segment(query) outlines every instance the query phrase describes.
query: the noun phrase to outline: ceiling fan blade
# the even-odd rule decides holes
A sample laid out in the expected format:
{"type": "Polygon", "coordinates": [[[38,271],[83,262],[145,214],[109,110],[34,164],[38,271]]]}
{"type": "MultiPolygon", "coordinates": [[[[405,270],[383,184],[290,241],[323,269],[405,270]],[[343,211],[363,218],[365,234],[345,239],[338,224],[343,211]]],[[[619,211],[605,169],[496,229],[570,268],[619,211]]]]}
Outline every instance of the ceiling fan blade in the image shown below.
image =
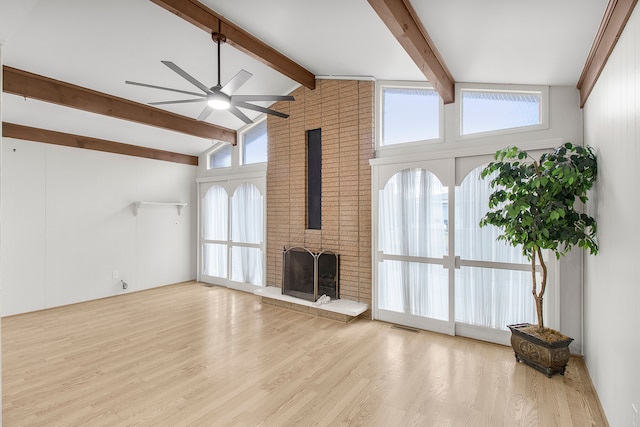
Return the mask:
{"type": "Polygon", "coordinates": [[[195,99],[178,100],[172,101],[151,102],[150,101],[149,105],[158,105],[179,104],[186,103],[201,102],[206,101],[207,97],[201,97],[203,98],[195,99]]]}
{"type": "Polygon", "coordinates": [[[208,105],[205,107],[197,118],[198,121],[202,121],[207,119],[209,116],[214,110],[213,108],[208,105]]]}
{"type": "Polygon", "coordinates": [[[226,94],[231,95],[241,87],[247,80],[254,75],[245,70],[241,69],[236,75],[223,86],[220,90],[226,94]]]}
{"type": "Polygon", "coordinates": [[[159,86],[136,82],[130,81],[125,81],[125,84],[127,84],[145,87],[164,90],[169,91],[180,93],[197,96],[202,96],[202,94],[200,93],[191,92],[182,90],[159,86]]]}
{"type": "Polygon", "coordinates": [[[190,75],[185,71],[172,62],[168,61],[160,61],[165,65],[195,86],[197,87],[207,94],[211,94],[212,93],[210,89],[190,75]]]}
{"type": "Polygon", "coordinates": [[[235,106],[252,110],[265,113],[284,118],[288,118],[289,116],[288,114],[282,113],[268,108],[255,105],[245,102],[241,101],[235,103],[235,106]]]}
{"type": "Polygon", "coordinates": [[[296,99],[292,96],[267,95],[234,95],[231,100],[244,101],[293,101],[296,99]]]}
{"type": "Polygon", "coordinates": [[[230,112],[247,124],[253,123],[253,121],[247,116],[239,110],[234,106],[233,105],[229,107],[228,111],[230,112]]]}

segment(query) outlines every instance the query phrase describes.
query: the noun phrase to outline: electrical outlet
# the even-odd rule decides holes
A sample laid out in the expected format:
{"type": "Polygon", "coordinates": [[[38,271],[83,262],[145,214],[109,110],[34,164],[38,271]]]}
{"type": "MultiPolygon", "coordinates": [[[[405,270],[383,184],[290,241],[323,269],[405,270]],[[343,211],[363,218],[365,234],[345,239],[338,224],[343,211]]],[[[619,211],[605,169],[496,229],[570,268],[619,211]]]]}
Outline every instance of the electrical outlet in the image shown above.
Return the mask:
{"type": "Polygon", "coordinates": [[[118,279],[119,277],[119,271],[115,270],[113,271],[112,272],[112,279],[118,279]]]}
{"type": "Polygon", "coordinates": [[[640,422],[638,412],[637,406],[634,404],[631,405],[632,409],[632,427],[640,427],[640,426],[638,423],[640,422]]]}

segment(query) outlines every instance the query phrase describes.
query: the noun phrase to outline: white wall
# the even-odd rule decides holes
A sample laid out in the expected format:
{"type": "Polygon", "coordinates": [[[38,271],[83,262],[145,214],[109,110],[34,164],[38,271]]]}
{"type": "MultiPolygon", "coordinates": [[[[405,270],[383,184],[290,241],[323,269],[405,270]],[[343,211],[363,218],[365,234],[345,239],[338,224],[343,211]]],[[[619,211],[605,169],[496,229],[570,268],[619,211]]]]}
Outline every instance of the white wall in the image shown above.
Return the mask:
{"type": "Polygon", "coordinates": [[[3,293],[2,314],[9,315],[95,299],[122,293],[121,278],[127,282],[129,292],[195,279],[195,181],[196,167],[167,162],[5,138],[3,144],[2,215],[3,219],[1,248],[3,293]],[[133,201],[174,202],[188,202],[180,217],[176,206],[145,206],[134,216],[133,201]],[[118,271],[120,279],[113,279],[112,271],[118,271]]]}
{"type": "Polygon", "coordinates": [[[599,173],[595,198],[588,208],[598,221],[600,252],[598,256],[585,258],[585,359],[592,379],[611,426],[632,426],[632,403],[640,410],[640,244],[640,228],[638,222],[640,207],[640,113],[640,10],[636,7],[584,109],[585,142],[598,150],[599,173]]]}

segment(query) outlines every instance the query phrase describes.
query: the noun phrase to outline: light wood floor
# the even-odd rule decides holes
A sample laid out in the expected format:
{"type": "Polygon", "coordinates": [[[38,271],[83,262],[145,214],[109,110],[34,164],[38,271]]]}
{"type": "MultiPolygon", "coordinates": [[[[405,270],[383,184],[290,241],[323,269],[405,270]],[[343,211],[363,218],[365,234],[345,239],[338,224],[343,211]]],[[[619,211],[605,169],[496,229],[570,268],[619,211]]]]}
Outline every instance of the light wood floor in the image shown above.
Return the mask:
{"type": "Polygon", "coordinates": [[[572,358],[566,375],[551,378],[515,362],[511,348],[425,332],[416,333],[392,328],[390,324],[359,319],[348,325],[262,304],[256,296],[223,288],[187,283],[2,319],[3,397],[4,426],[257,426],[522,426],[565,427],[606,426],[581,359],[572,358]]]}

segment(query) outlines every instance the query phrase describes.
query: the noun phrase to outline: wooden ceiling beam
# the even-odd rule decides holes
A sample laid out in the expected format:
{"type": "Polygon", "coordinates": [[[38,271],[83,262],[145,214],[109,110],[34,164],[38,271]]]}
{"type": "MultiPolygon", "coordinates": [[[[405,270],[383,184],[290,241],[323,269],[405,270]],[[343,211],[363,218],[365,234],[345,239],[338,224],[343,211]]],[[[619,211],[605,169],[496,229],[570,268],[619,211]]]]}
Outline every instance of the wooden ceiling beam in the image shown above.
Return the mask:
{"type": "Polygon", "coordinates": [[[580,77],[578,81],[577,86],[580,92],[580,107],[582,108],[586,102],[597,81],[627,22],[636,5],[637,0],[609,0],[606,10],[580,77]]]}
{"type": "Polygon", "coordinates": [[[82,136],[20,125],[11,123],[2,122],[2,136],[5,137],[51,144],[99,151],[171,162],[196,166],[198,165],[198,157],[184,154],[150,148],[82,136]]]}
{"type": "Polygon", "coordinates": [[[217,31],[220,24],[220,32],[226,36],[227,43],[248,55],[274,69],[309,89],[315,89],[315,75],[306,69],[239,27],[228,21],[223,17],[196,0],[151,0],[152,2],[182,18],[199,28],[210,34],[217,31]]]}
{"type": "Polygon", "coordinates": [[[194,136],[236,144],[236,131],[193,119],[152,107],[50,78],[10,67],[3,66],[3,91],[9,93],[108,116],[174,131],[194,136]]]}
{"type": "Polygon", "coordinates": [[[369,3],[426,77],[433,85],[445,104],[454,103],[455,93],[454,87],[455,82],[444,62],[408,0],[368,0],[369,3]]]}

